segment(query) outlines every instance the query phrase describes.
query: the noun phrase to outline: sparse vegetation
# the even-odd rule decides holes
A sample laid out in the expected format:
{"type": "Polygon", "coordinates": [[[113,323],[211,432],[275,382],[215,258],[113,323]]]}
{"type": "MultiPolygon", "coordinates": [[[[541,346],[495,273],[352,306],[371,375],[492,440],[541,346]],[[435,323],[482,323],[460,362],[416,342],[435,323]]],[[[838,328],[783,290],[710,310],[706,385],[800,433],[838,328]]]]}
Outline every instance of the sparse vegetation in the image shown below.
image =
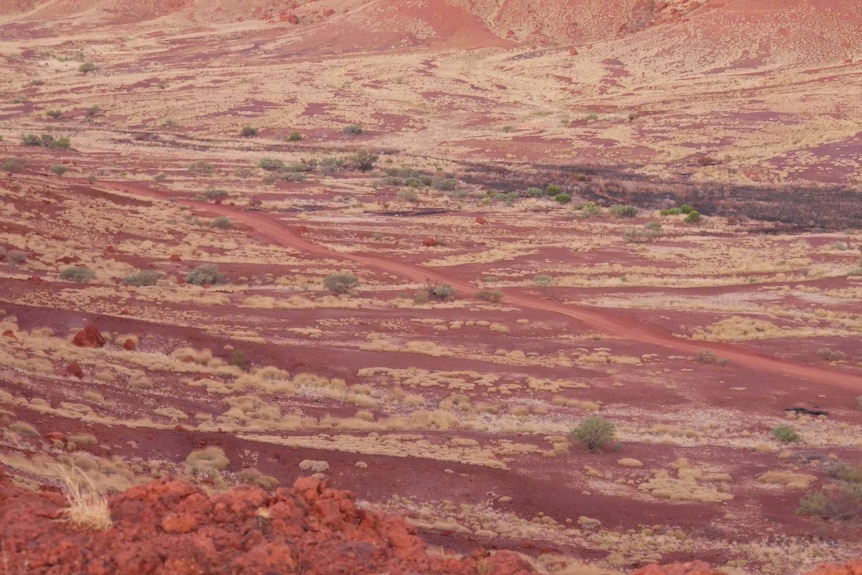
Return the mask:
{"type": "Polygon", "coordinates": [[[228,279],[226,275],[220,272],[215,264],[203,264],[198,266],[188,273],[185,278],[188,283],[195,285],[215,285],[227,283],[228,279]]]}
{"type": "Polygon", "coordinates": [[[791,443],[800,441],[801,437],[792,426],[786,425],[781,425],[772,429],[771,434],[774,438],[783,443],[791,443]]]}
{"type": "Polygon", "coordinates": [[[635,206],[620,204],[616,204],[607,209],[610,215],[616,218],[633,218],[637,215],[638,211],[635,206]]]}
{"type": "Polygon", "coordinates": [[[492,290],[484,289],[476,292],[475,297],[478,299],[492,303],[499,303],[503,299],[503,295],[502,291],[498,290],[492,290]]]}
{"type": "Polygon", "coordinates": [[[839,350],[834,350],[828,347],[824,347],[817,350],[817,356],[826,361],[841,361],[846,359],[846,354],[839,350]]]}
{"type": "Polygon", "coordinates": [[[142,270],[124,277],[124,284],[136,286],[151,286],[156,284],[161,276],[161,274],[154,270],[142,270]]]}
{"type": "Polygon", "coordinates": [[[13,264],[17,265],[21,263],[27,259],[27,252],[23,250],[17,249],[9,249],[6,253],[6,260],[13,264]]]}
{"type": "Polygon", "coordinates": [[[77,70],[82,74],[86,74],[93,71],[97,69],[96,65],[92,61],[88,61],[81,63],[77,70]]]}
{"type": "Polygon", "coordinates": [[[75,526],[97,530],[108,530],[112,525],[111,513],[106,497],[99,492],[91,478],[81,470],[75,467],[57,466],[57,474],[63,485],[63,490],[70,507],[63,510],[67,520],[75,526]]]}
{"type": "Polygon", "coordinates": [[[578,208],[583,218],[594,218],[600,216],[602,212],[601,208],[593,202],[589,201],[584,204],[578,208]]]}
{"type": "Polygon", "coordinates": [[[209,186],[205,192],[203,193],[203,197],[209,200],[218,200],[223,199],[229,196],[229,194],[226,190],[217,188],[213,186],[209,186]]]}
{"type": "Polygon", "coordinates": [[[213,165],[211,163],[204,161],[201,160],[190,163],[188,167],[188,171],[195,175],[209,175],[213,174],[215,170],[213,165]]]}
{"type": "Polygon", "coordinates": [[[455,292],[454,288],[448,284],[435,284],[427,286],[428,295],[431,299],[435,299],[441,301],[445,301],[454,296],[455,292]]]}
{"type": "Polygon", "coordinates": [[[59,275],[61,280],[83,283],[95,279],[96,273],[92,270],[86,267],[80,266],[70,266],[62,269],[59,275]]]}
{"type": "Polygon", "coordinates": [[[66,166],[62,164],[53,165],[50,169],[52,173],[58,176],[61,176],[65,174],[68,170],[67,166],[66,166]]]}
{"type": "Polygon", "coordinates": [[[4,159],[0,165],[3,171],[10,173],[18,173],[23,171],[26,167],[25,161],[15,158],[7,158],[9,159],[4,159]]]}
{"type": "Polygon", "coordinates": [[[862,465],[853,466],[839,460],[824,469],[825,473],[832,481],[818,491],[809,491],[803,497],[796,512],[801,515],[811,515],[838,521],[857,521],[862,520],[862,465]]]}
{"type": "Polygon", "coordinates": [[[255,137],[258,133],[258,129],[252,126],[246,125],[241,128],[240,133],[241,137],[247,138],[251,137],[255,137]]]}
{"type": "Polygon", "coordinates": [[[637,228],[630,228],[624,231],[623,237],[626,242],[633,243],[648,243],[657,240],[661,235],[661,225],[655,222],[650,222],[643,227],[637,228]]]}
{"type": "Polygon", "coordinates": [[[354,124],[350,124],[343,127],[342,132],[344,135],[353,136],[357,136],[363,134],[363,129],[358,125],[354,124]]]}
{"type": "Polygon", "coordinates": [[[553,197],[558,203],[562,204],[566,204],[570,203],[572,198],[569,194],[565,193],[560,193],[553,197]]]}
{"type": "Polygon", "coordinates": [[[70,138],[66,137],[55,138],[52,134],[44,134],[40,135],[30,134],[25,134],[21,136],[23,145],[51,148],[69,149],[71,146],[70,138]]]}
{"type": "Polygon", "coordinates": [[[224,216],[219,216],[210,221],[210,226],[217,229],[225,230],[230,229],[233,225],[232,221],[228,217],[224,216]]]}
{"type": "Polygon", "coordinates": [[[303,140],[303,137],[301,133],[297,131],[292,131],[286,139],[290,142],[297,142],[303,140]]]}
{"type": "Polygon", "coordinates": [[[359,285],[359,281],[357,277],[346,273],[340,273],[326,276],[323,281],[324,287],[334,294],[339,295],[347,293],[355,288],[359,285]]]}
{"type": "Polygon", "coordinates": [[[367,150],[358,150],[351,158],[351,162],[361,171],[367,171],[372,170],[379,157],[378,155],[367,150]]]}
{"type": "Polygon", "coordinates": [[[614,439],[616,432],[616,428],[614,424],[600,416],[593,416],[583,419],[570,433],[571,440],[583,443],[592,453],[600,452],[614,439]]]}
{"type": "Polygon", "coordinates": [[[282,160],[271,158],[262,158],[258,163],[258,167],[264,170],[272,172],[282,170],[286,167],[282,160]]]}
{"type": "Polygon", "coordinates": [[[64,113],[60,110],[54,109],[55,110],[50,110],[46,111],[46,115],[53,119],[59,119],[63,114],[64,113]]]}
{"type": "Polygon", "coordinates": [[[695,210],[690,211],[684,220],[685,224],[694,224],[700,222],[701,218],[701,214],[695,210]]]}

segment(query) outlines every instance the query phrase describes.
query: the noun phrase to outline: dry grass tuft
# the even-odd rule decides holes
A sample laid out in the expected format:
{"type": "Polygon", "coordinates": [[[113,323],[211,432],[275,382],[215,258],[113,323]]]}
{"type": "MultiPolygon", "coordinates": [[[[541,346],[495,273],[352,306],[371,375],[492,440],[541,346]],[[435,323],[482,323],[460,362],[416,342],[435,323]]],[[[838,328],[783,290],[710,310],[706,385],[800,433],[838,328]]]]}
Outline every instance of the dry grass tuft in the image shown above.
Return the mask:
{"type": "Polygon", "coordinates": [[[67,518],[73,525],[96,530],[108,530],[112,525],[110,511],[106,497],[99,493],[93,481],[82,471],[76,467],[69,467],[58,465],[56,469],[57,475],[62,482],[69,506],[63,511],[67,518]]]}

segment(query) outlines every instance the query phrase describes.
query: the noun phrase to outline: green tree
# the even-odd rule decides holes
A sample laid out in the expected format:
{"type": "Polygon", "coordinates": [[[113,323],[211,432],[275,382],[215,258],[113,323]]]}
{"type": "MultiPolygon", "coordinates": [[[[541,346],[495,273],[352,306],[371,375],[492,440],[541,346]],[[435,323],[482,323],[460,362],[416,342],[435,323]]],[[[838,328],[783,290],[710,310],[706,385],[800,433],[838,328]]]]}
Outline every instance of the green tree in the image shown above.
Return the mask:
{"type": "Polygon", "coordinates": [[[614,439],[616,433],[616,429],[614,424],[600,416],[592,416],[584,419],[570,432],[570,437],[575,441],[585,444],[591,452],[600,452],[608,443],[614,439]]]}

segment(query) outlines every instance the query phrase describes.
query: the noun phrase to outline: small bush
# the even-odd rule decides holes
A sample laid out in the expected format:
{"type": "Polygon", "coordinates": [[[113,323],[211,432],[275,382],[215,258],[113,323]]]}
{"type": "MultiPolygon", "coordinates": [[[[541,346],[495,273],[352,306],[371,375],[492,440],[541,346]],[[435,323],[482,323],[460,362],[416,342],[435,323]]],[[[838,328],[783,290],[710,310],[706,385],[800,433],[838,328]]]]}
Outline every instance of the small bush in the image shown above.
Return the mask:
{"type": "Polygon", "coordinates": [[[21,160],[13,158],[9,158],[2,161],[0,167],[3,171],[11,173],[18,173],[22,171],[26,168],[25,162],[21,160]]]}
{"type": "Polygon", "coordinates": [[[58,119],[62,116],[63,112],[60,110],[50,110],[46,112],[46,115],[53,119],[58,119]]]}
{"type": "Polygon", "coordinates": [[[718,359],[716,355],[712,351],[708,350],[701,350],[696,353],[694,357],[694,361],[701,363],[715,363],[718,359]]]}
{"type": "Polygon", "coordinates": [[[570,203],[572,198],[569,194],[565,193],[560,193],[553,197],[558,203],[562,204],[566,204],[570,203]]]}
{"type": "Polygon", "coordinates": [[[353,136],[357,136],[363,134],[363,128],[355,124],[351,124],[343,127],[342,132],[344,135],[353,136]]]}
{"type": "Polygon", "coordinates": [[[159,182],[159,183],[163,182],[167,179],[167,175],[163,172],[159,172],[153,176],[154,181],[159,182]]]}
{"type": "Polygon", "coordinates": [[[247,369],[246,368],[246,360],[243,352],[239,350],[234,350],[232,354],[230,364],[235,366],[243,370],[247,369]]]}
{"type": "Polygon", "coordinates": [[[646,243],[653,242],[661,236],[661,226],[655,227],[648,224],[642,228],[634,228],[628,229],[623,233],[623,237],[626,242],[633,243],[646,243]]]}
{"type": "Polygon", "coordinates": [[[553,278],[548,275],[541,274],[535,276],[533,281],[536,286],[544,288],[550,286],[552,282],[553,278]]]}
{"type": "Polygon", "coordinates": [[[587,202],[580,207],[581,216],[584,218],[593,218],[597,217],[601,215],[601,208],[591,201],[587,202]]]}
{"type": "Polygon", "coordinates": [[[431,298],[441,301],[445,301],[452,297],[455,293],[454,288],[448,284],[438,284],[429,286],[428,293],[431,298]]]}
{"type": "Polygon", "coordinates": [[[340,273],[326,276],[323,281],[324,287],[334,294],[339,295],[345,294],[359,285],[359,279],[351,274],[340,273]]]}
{"type": "Polygon", "coordinates": [[[545,196],[545,192],[543,189],[535,187],[529,187],[526,191],[526,197],[536,198],[545,196]]]}
{"type": "Polygon", "coordinates": [[[89,107],[85,110],[87,117],[91,118],[97,116],[101,110],[98,106],[94,105],[89,107]]]}
{"type": "Polygon", "coordinates": [[[433,178],[430,185],[434,189],[440,191],[453,191],[457,189],[458,185],[458,181],[453,178],[433,178]]]}
{"type": "Polygon", "coordinates": [[[696,211],[694,207],[688,204],[683,204],[683,205],[679,207],[679,209],[680,213],[685,214],[691,214],[691,213],[696,211]]]}
{"type": "Polygon", "coordinates": [[[828,347],[824,347],[817,350],[817,355],[822,359],[828,361],[840,361],[846,359],[846,354],[839,350],[833,350],[828,347]]]}
{"type": "Polygon", "coordinates": [[[353,164],[355,164],[360,171],[367,171],[372,170],[379,157],[378,154],[373,153],[366,150],[359,150],[350,159],[353,164]]]}
{"type": "Polygon", "coordinates": [[[695,210],[688,213],[688,214],[684,220],[685,224],[693,224],[698,223],[701,219],[701,214],[695,210]]]}
{"type": "Polygon", "coordinates": [[[846,251],[849,247],[847,243],[842,241],[837,241],[832,245],[832,249],[840,251],[846,251]]]}
{"type": "Polygon", "coordinates": [[[209,175],[213,174],[215,170],[213,165],[211,163],[204,161],[196,161],[189,164],[188,169],[192,174],[197,175],[209,175]]]}
{"type": "Polygon", "coordinates": [[[233,225],[231,220],[224,216],[218,216],[211,221],[210,224],[211,227],[223,230],[230,229],[233,225]]]}
{"type": "Polygon", "coordinates": [[[288,137],[286,139],[290,142],[297,142],[302,140],[303,138],[302,134],[299,132],[295,131],[290,133],[288,137]]]}
{"type": "Polygon", "coordinates": [[[419,197],[417,191],[411,188],[409,189],[403,189],[399,191],[395,196],[400,200],[412,203],[418,201],[419,197]]]}
{"type": "Polygon", "coordinates": [[[24,250],[16,249],[11,249],[6,252],[6,260],[13,264],[19,264],[27,259],[27,254],[24,250]]]}
{"type": "Polygon", "coordinates": [[[30,146],[39,146],[49,148],[58,148],[67,149],[71,147],[70,139],[67,137],[56,138],[50,134],[42,134],[41,136],[33,134],[24,134],[22,137],[22,144],[30,146]]]}
{"type": "Polygon", "coordinates": [[[784,443],[790,443],[797,442],[801,439],[799,434],[789,425],[780,425],[771,430],[771,435],[776,439],[784,443]]]}
{"type": "Polygon", "coordinates": [[[227,283],[227,276],[219,271],[216,265],[212,264],[203,264],[198,266],[188,273],[185,278],[188,283],[195,285],[214,285],[227,283]]]}
{"type": "Polygon", "coordinates": [[[267,171],[278,171],[284,169],[285,165],[283,161],[278,159],[268,158],[264,158],[259,161],[258,166],[260,168],[267,171]]]}
{"type": "Polygon", "coordinates": [[[608,210],[610,215],[616,218],[633,218],[638,214],[638,209],[634,206],[628,205],[618,204],[611,206],[608,210]]]}
{"type": "Polygon", "coordinates": [[[228,192],[225,190],[216,188],[213,186],[209,186],[203,195],[206,199],[211,200],[223,199],[229,196],[228,192]]]}
{"type": "Polygon", "coordinates": [[[503,299],[503,295],[502,291],[498,290],[491,290],[483,289],[476,292],[475,297],[481,300],[493,303],[499,303],[503,299]]]}
{"type": "Polygon", "coordinates": [[[78,71],[83,74],[86,74],[93,71],[97,68],[93,62],[88,61],[84,62],[78,67],[78,71]]]}
{"type": "Polygon", "coordinates": [[[590,452],[601,452],[607,444],[614,439],[616,433],[616,429],[614,424],[600,416],[594,416],[583,419],[570,433],[570,437],[575,441],[585,444],[590,452]]]}
{"type": "Polygon", "coordinates": [[[546,187],[545,191],[548,196],[556,196],[562,192],[562,188],[558,185],[550,184],[546,187]]]}
{"type": "Polygon", "coordinates": [[[154,270],[141,270],[124,278],[124,284],[136,286],[151,286],[155,285],[161,276],[161,274],[154,270]]]}
{"type": "Polygon", "coordinates": [[[245,125],[247,126],[243,126],[240,132],[241,137],[252,137],[257,136],[258,132],[257,128],[251,126],[245,125]]]}
{"type": "Polygon", "coordinates": [[[683,213],[680,208],[676,207],[673,208],[665,209],[664,209],[659,212],[661,216],[668,216],[679,215],[683,213]]]}
{"type": "Polygon", "coordinates": [[[65,174],[68,170],[67,166],[60,164],[56,165],[55,165],[50,168],[51,172],[58,176],[61,176],[65,174]]]}
{"type": "Polygon", "coordinates": [[[95,279],[96,275],[94,271],[88,268],[80,266],[69,266],[60,271],[59,278],[65,281],[82,282],[87,282],[95,279]]]}

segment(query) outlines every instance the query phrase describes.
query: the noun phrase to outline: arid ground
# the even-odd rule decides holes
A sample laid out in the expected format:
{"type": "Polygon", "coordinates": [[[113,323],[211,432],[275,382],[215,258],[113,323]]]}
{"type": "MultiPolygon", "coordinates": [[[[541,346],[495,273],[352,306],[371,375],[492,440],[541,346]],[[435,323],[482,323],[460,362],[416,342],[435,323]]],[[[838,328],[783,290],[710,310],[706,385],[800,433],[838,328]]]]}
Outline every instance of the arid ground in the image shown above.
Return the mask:
{"type": "Polygon", "coordinates": [[[61,468],[78,468],[107,496],[164,477],[190,480],[215,493],[246,482],[271,490],[310,473],[356,493],[363,508],[403,515],[440,553],[514,549],[547,573],[621,573],[649,564],[701,559],[730,573],[794,574],[862,555],[862,143],[862,8],[857,1],[795,0],[548,1],[426,0],[395,1],[6,0],[0,11],[0,463],[19,486],[56,489],[61,468]],[[596,454],[568,435],[579,422],[594,415],[614,423],[617,437],[596,454]]]}

